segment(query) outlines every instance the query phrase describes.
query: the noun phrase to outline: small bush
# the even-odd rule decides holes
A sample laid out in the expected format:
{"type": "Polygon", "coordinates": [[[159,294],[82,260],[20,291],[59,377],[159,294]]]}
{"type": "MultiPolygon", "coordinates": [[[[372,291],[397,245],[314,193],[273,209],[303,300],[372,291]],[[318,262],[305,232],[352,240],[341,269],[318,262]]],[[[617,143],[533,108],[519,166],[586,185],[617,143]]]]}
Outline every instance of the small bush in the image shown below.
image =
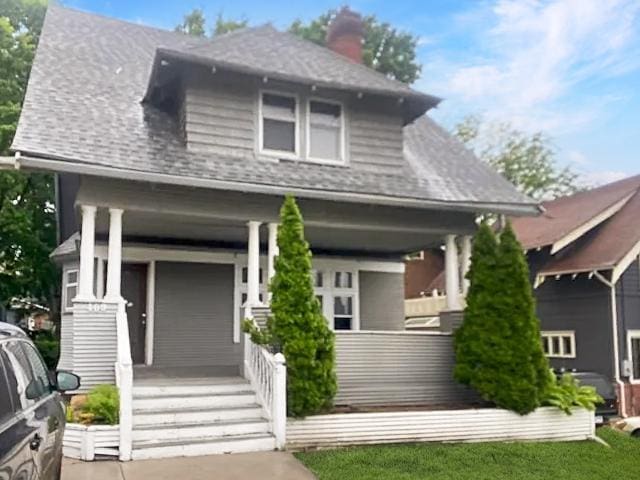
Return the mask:
{"type": "Polygon", "coordinates": [[[581,385],[579,381],[574,376],[569,373],[565,373],[557,379],[552,370],[550,370],[549,377],[549,386],[547,390],[547,396],[543,401],[543,405],[552,406],[559,408],[568,415],[571,415],[571,407],[581,407],[591,411],[595,410],[597,404],[605,402],[593,386],[581,385]]]}
{"type": "Polygon", "coordinates": [[[80,399],[76,402],[72,402],[67,408],[67,421],[74,422],[78,422],[87,425],[115,425],[119,423],[119,392],[116,386],[112,385],[98,385],[92,389],[86,397],[80,396],[73,397],[80,399]]]}

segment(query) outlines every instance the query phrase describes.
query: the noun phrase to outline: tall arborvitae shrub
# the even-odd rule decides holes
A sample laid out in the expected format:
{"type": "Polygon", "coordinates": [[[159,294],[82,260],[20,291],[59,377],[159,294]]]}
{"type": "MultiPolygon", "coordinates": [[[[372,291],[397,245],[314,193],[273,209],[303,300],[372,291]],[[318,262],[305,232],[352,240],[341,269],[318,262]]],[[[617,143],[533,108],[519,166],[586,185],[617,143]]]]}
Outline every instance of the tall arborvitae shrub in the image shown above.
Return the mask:
{"type": "Polygon", "coordinates": [[[334,336],[321,312],[321,308],[313,289],[311,271],[311,253],[304,237],[303,219],[294,198],[287,195],[280,211],[280,224],[278,228],[278,241],[279,253],[275,262],[275,274],[269,287],[272,294],[271,315],[268,320],[265,332],[257,332],[248,325],[245,330],[251,331],[254,341],[270,344],[284,354],[287,364],[287,398],[288,414],[297,417],[313,414],[330,408],[337,390],[337,382],[334,370],[334,336]]]}
{"type": "Polygon", "coordinates": [[[500,407],[524,414],[531,412],[541,404],[547,390],[548,374],[548,364],[542,350],[540,339],[539,322],[535,315],[534,301],[523,251],[509,225],[503,232],[499,243],[490,227],[484,223],[479,230],[474,243],[472,255],[472,264],[468,274],[470,284],[463,324],[455,333],[454,345],[456,354],[455,378],[462,383],[471,386],[485,399],[500,407]]]}

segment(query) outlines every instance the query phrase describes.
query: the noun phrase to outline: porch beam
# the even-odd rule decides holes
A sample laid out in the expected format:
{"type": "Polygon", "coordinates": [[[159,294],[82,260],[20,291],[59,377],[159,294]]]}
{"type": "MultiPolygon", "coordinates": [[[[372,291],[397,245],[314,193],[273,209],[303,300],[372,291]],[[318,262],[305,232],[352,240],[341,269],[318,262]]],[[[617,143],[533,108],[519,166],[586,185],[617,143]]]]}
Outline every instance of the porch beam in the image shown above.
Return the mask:
{"type": "Polygon", "coordinates": [[[122,251],[122,221],[123,209],[109,208],[110,219],[109,230],[108,253],[107,278],[107,285],[105,299],[111,301],[121,301],[121,273],[122,251]]]}
{"type": "MultiPolygon", "coordinates": [[[[278,223],[269,223],[268,226],[268,277],[269,283],[275,274],[275,259],[279,253],[277,241],[278,223]]],[[[271,299],[271,292],[269,292],[269,299],[271,299]]]]}
{"type": "Polygon", "coordinates": [[[459,267],[458,250],[455,235],[450,234],[445,237],[445,265],[446,287],[447,309],[450,310],[458,310],[461,308],[459,298],[460,293],[459,272],[459,267]]]}
{"type": "Polygon", "coordinates": [[[81,233],[80,257],[79,280],[78,294],[75,299],[82,301],[90,301],[95,299],[93,288],[94,278],[94,262],[95,240],[95,222],[97,207],[92,205],[81,205],[82,222],[81,233]]]}
{"type": "Polygon", "coordinates": [[[247,267],[248,271],[247,282],[247,306],[251,307],[259,305],[259,271],[260,267],[259,262],[259,248],[260,236],[259,229],[262,222],[256,221],[250,221],[247,223],[248,227],[248,258],[247,267]]]}

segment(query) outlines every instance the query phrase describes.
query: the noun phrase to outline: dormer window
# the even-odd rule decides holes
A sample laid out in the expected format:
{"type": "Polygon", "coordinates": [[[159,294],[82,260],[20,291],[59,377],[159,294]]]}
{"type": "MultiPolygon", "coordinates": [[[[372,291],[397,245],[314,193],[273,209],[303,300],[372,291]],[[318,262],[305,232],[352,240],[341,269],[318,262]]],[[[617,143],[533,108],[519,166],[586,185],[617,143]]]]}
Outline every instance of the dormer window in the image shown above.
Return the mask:
{"type": "Polygon", "coordinates": [[[263,153],[280,155],[284,157],[288,157],[297,156],[298,148],[298,104],[297,97],[278,93],[262,92],[260,101],[261,143],[260,148],[263,153]]]}
{"type": "Polygon", "coordinates": [[[316,100],[312,99],[308,101],[307,128],[307,157],[312,160],[339,162],[344,161],[344,118],[342,104],[335,102],[331,102],[324,100],[316,100]]]}

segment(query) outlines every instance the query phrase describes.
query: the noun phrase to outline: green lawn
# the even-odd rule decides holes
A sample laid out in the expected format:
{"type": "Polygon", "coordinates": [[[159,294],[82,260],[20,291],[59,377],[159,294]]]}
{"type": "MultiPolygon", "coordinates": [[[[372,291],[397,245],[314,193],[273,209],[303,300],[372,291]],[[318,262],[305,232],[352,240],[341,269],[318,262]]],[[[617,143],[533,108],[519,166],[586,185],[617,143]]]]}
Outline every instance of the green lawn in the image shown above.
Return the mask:
{"type": "Polygon", "coordinates": [[[418,479],[441,480],[490,480],[511,479],[607,480],[640,479],[640,441],[609,429],[600,429],[597,434],[609,444],[611,449],[595,442],[547,443],[425,444],[413,444],[353,447],[342,449],[297,453],[296,457],[300,460],[322,480],[342,480],[387,479],[410,480],[418,479]]]}

